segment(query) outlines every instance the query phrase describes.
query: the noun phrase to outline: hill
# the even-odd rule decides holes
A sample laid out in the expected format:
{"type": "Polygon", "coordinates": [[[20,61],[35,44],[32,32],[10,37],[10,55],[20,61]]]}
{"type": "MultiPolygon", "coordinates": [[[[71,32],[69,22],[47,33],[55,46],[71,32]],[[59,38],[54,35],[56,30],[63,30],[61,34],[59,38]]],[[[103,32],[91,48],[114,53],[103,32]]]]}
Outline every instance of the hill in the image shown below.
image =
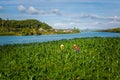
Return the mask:
{"type": "Polygon", "coordinates": [[[34,19],[19,20],[7,20],[9,19],[5,20],[4,20],[0,18],[0,35],[41,35],[44,31],[44,30],[48,31],[54,29],[52,27],[45,23],[34,19]]]}

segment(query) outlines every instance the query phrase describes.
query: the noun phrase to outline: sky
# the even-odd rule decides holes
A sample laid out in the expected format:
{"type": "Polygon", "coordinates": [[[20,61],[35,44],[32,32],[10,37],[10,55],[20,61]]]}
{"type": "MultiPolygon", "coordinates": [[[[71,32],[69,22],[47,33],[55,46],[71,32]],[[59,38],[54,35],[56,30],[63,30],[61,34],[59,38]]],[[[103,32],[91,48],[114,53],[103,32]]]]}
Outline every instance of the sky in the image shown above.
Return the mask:
{"type": "Polygon", "coordinates": [[[69,29],[74,28],[74,27],[82,30],[83,29],[105,29],[116,28],[120,28],[120,0],[0,0],[0,18],[4,19],[15,20],[35,19],[46,23],[56,29],[69,29]]]}

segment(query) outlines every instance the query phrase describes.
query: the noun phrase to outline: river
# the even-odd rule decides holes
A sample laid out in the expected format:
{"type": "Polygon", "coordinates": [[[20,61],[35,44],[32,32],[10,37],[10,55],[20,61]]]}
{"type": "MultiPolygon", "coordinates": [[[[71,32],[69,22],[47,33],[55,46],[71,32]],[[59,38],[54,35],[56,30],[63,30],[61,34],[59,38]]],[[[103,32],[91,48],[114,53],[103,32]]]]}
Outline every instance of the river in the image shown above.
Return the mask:
{"type": "Polygon", "coordinates": [[[38,42],[43,42],[52,41],[64,39],[80,38],[91,37],[119,37],[120,39],[120,33],[116,33],[106,32],[80,32],[82,33],[72,34],[61,34],[47,35],[32,36],[0,36],[0,45],[13,44],[29,43],[38,42]]]}

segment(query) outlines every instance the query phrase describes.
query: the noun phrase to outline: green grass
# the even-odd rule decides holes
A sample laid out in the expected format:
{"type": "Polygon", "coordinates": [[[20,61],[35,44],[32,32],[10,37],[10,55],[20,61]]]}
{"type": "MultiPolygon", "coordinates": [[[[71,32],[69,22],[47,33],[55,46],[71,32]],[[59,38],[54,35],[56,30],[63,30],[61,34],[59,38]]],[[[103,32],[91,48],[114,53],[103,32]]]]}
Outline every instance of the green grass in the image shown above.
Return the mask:
{"type": "Polygon", "coordinates": [[[22,44],[18,44],[10,45],[0,46],[0,80],[78,80],[119,80],[120,78],[120,38],[80,38],[82,39],[77,39],[65,40],[55,41],[40,43],[22,44]],[[79,54],[76,54],[73,47],[74,43],[78,45],[80,50],[79,54]],[[59,47],[61,45],[59,44],[64,44],[65,48],[62,52],[59,47]]]}

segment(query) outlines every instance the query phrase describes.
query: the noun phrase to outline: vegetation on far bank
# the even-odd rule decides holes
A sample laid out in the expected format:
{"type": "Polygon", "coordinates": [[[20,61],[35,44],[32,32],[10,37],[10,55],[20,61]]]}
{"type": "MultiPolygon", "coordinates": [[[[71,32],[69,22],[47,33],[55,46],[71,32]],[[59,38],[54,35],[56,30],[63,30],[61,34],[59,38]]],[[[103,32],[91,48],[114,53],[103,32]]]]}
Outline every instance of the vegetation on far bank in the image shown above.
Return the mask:
{"type": "Polygon", "coordinates": [[[97,31],[104,32],[113,32],[120,33],[120,28],[113,28],[111,29],[103,30],[99,30],[97,31]]]}
{"type": "Polygon", "coordinates": [[[3,80],[119,80],[120,78],[119,73],[120,75],[120,38],[99,38],[95,37],[97,38],[85,38],[77,39],[65,40],[53,41],[41,43],[22,44],[18,44],[10,45],[0,46],[0,79],[3,80]],[[77,54],[75,53],[73,45],[76,44],[79,46],[79,54],[77,54]],[[64,43],[64,47],[65,46],[63,50],[62,49],[61,51],[59,46],[64,43]]]}
{"type": "Polygon", "coordinates": [[[52,27],[45,23],[37,20],[35,19],[20,20],[12,20],[6,19],[8,20],[2,20],[4,19],[0,18],[0,35],[35,35],[48,34],[52,34],[67,33],[77,33],[80,31],[78,29],[64,30],[56,30],[52,28],[52,27]]]}

